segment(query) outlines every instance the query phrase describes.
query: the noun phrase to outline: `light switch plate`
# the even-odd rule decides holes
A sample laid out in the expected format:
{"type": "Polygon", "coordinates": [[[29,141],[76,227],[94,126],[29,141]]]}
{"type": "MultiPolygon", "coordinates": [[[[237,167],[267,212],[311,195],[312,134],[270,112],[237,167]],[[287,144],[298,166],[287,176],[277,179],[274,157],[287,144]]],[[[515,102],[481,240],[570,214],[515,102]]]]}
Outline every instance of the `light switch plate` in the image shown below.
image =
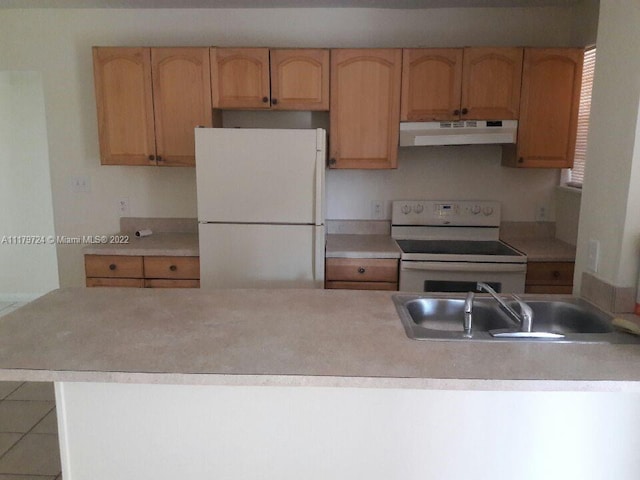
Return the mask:
{"type": "Polygon", "coordinates": [[[372,200],[371,205],[372,218],[375,219],[385,219],[385,213],[386,215],[385,208],[385,202],[380,200],[372,200]]]}

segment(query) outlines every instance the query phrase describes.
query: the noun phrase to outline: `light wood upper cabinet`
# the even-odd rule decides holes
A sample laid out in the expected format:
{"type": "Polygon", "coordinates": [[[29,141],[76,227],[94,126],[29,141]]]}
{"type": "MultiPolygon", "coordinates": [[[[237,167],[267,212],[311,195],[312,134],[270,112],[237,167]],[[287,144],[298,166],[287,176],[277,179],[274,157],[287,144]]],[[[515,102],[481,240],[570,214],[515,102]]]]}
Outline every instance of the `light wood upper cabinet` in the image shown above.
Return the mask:
{"type": "Polygon", "coordinates": [[[548,168],[571,168],[573,164],[582,73],[584,49],[525,48],[517,146],[503,146],[503,164],[510,166],[548,168]]]}
{"type": "Polygon", "coordinates": [[[211,88],[213,96],[213,107],[221,109],[270,109],[270,85],[269,48],[211,48],[211,88]]]}
{"type": "Polygon", "coordinates": [[[96,93],[101,163],[105,165],[144,165],[155,164],[155,141],[151,73],[151,57],[149,48],[101,48],[93,47],[95,89],[96,93]]]}
{"type": "Polygon", "coordinates": [[[460,96],[462,77],[462,65],[463,53],[462,49],[403,49],[401,121],[436,121],[455,120],[459,118],[460,110],[460,96]]]}
{"type": "Polygon", "coordinates": [[[211,48],[211,56],[213,107],[220,109],[262,109],[285,110],[329,110],[329,50],[317,49],[280,49],[254,48],[211,48]]]}
{"type": "Polygon", "coordinates": [[[461,118],[471,120],[517,120],[519,112],[523,57],[523,48],[465,48],[463,56],[461,107],[461,118]]]}
{"type": "Polygon", "coordinates": [[[329,50],[317,49],[271,49],[270,54],[271,88],[271,99],[272,109],[283,110],[329,110],[329,61],[330,57],[329,50]]]}
{"type": "Polygon", "coordinates": [[[500,120],[518,119],[523,49],[519,48],[466,48],[464,49],[404,49],[403,55],[402,102],[401,117],[403,121],[500,120]]]}
{"type": "Polygon", "coordinates": [[[402,49],[338,49],[331,51],[330,145],[330,166],[334,168],[396,168],[397,162],[398,138],[399,134],[401,74],[402,68],[402,49]]]}
{"type": "Polygon", "coordinates": [[[101,163],[105,165],[138,165],[193,166],[195,162],[194,128],[198,126],[212,126],[209,56],[208,48],[112,48],[94,47],[93,52],[101,163]]]}
{"type": "Polygon", "coordinates": [[[152,48],[151,52],[156,146],[158,164],[167,165],[182,165],[191,166],[195,165],[195,144],[194,127],[212,127],[210,76],[208,48],[152,48]]]}

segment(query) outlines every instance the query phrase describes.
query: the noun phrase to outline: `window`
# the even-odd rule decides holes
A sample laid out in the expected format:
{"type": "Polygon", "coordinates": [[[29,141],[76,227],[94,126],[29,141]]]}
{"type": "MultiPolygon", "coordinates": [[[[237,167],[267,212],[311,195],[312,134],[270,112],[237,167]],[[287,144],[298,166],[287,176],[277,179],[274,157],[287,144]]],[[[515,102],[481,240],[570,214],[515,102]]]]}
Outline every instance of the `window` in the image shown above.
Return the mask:
{"type": "Polygon", "coordinates": [[[574,161],[574,165],[569,174],[569,180],[566,185],[581,188],[583,183],[587,145],[592,92],[596,55],[596,47],[586,49],[584,57],[582,81],[578,119],[575,152],[574,161]]]}

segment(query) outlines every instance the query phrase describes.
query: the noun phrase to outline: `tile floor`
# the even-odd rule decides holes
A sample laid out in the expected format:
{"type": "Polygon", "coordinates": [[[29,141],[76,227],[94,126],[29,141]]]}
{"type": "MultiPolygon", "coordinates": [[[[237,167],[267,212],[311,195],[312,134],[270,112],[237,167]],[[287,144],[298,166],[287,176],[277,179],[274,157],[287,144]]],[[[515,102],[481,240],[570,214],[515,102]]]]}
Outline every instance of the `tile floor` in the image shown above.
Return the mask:
{"type": "MultiPolygon", "coordinates": [[[[58,480],[62,479],[57,434],[57,422],[53,384],[46,382],[0,382],[0,480],[58,480]]],[[[0,317],[24,305],[17,302],[0,302],[0,317]]]]}

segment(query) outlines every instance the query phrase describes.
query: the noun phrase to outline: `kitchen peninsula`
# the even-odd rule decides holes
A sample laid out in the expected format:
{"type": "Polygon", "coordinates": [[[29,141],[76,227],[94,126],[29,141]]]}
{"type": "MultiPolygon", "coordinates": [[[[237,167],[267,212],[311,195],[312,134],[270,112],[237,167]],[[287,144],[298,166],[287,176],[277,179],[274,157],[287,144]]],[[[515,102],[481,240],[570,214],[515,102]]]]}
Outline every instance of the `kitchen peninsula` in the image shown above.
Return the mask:
{"type": "Polygon", "coordinates": [[[559,478],[548,474],[562,472],[562,478],[637,478],[640,466],[635,447],[640,439],[640,378],[638,345],[428,342],[407,339],[391,300],[392,293],[318,290],[167,290],[163,289],[59,289],[4,317],[0,325],[0,380],[55,381],[64,479],[151,478],[409,478],[462,478],[481,468],[488,478],[559,478]],[[463,441],[469,445],[492,444],[496,449],[473,449],[463,462],[451,462],[453,448],[458,452],[463,441]],[[524,441],[535,456],[523,461],[522,456],[506,454],[514,443],[524,441]],[[607,457],[607,469],[597,461],[607,457]]]}

